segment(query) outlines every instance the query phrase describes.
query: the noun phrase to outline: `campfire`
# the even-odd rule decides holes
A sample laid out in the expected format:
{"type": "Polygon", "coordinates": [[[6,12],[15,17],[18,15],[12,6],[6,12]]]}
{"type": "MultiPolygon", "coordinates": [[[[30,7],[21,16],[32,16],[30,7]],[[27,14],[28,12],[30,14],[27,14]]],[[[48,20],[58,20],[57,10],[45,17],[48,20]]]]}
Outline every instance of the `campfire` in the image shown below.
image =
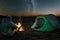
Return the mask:
{"type": "Polygon", "coordinates": [[[14,30],[15,32],[20,31],[24,31],[24,28],[23,28],[21,23],[19,22],[15,25],[17,25],[17,29],[14,30]]]}

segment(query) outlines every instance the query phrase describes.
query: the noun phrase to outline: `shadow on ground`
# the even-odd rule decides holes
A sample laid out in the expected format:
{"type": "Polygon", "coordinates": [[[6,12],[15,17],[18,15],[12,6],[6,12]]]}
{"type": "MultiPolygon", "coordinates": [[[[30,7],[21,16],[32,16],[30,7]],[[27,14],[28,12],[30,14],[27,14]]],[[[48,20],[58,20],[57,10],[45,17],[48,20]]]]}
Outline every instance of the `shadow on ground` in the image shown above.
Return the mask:
{"type": "Polygon", "coordinates": [[[12,37],[1,36],[0,39],[1,40],[60,40],[60,29],[56,29],[58,30],[55,30],[51,32],[43,32],[31,31],[27,32],[29,31],[23,32],[18,32],[12,37]]]}

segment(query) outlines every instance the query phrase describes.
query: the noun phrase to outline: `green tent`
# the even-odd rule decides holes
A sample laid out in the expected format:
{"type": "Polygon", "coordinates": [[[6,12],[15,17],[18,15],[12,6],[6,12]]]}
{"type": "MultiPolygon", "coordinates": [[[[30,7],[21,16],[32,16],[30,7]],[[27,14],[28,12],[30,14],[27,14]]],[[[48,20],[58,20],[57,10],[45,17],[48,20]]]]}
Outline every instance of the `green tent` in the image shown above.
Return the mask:
{"type": "MultiPolygon", "coordinates": [[[[51,16],[51,15],[50,16],[38,16],[35,20],[34,24],[32,25],[32,27],[31,27],[33,30],[36,30],[36,31],[51,31],[55,29],[58,28],[58,27],[54,27],[54,24],[55,26],[58,25],[58,20],[56,18],[54,19],[54,16],[51,16]],[[53,19],[50,18],[52,17],[53,19]],[[51,17],[50,17],[51,16],[51,17]],[[51,20],[50,20],[51,19],[51,20]],[[40,20],[40,21],[39,21],[40,20]],[[56,23],[57,23],[57,24],[56,23]],[[39,26],[40,25],[40,26],[39,26]]],[[[60,27],[60,26],[59,27],[60,27]]]]}

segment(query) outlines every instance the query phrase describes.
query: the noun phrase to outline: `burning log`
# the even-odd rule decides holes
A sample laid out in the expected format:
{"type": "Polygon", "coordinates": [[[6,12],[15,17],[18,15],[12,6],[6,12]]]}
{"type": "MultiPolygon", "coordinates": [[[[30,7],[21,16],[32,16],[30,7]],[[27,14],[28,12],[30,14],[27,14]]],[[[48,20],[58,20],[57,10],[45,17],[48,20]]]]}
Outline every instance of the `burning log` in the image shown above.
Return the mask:
{"type": "Polygon", "coordinates": [[[17,27],[18,28],[14,30],[15,32],[20,31],[24,31],[24,28],[23,28],[21,23],[19,21],[17,25],[16,23],[17,27]]]}

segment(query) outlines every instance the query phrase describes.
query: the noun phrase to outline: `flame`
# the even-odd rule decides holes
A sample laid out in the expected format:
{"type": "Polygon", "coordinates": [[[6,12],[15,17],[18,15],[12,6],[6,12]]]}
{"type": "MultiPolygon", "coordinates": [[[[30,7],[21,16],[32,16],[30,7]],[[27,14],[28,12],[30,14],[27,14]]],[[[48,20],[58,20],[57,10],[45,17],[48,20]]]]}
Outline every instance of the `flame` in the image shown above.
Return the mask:
{"type": "Polygon", "coordinates": [[[18,21],[17,28],[16,30],[20,31],[24,31],[24,30],[20,22],[19,23],[18,21]]]}
{"type": "Polygon", "coordinates": [[[18,28],[21,27],[21,23],[18,22],[17,26],[18,28]]]}
{"type": "Polygon", "coordinates": [[[20,27],[19,31],[24,31],[23,27],[20,27]]]}

